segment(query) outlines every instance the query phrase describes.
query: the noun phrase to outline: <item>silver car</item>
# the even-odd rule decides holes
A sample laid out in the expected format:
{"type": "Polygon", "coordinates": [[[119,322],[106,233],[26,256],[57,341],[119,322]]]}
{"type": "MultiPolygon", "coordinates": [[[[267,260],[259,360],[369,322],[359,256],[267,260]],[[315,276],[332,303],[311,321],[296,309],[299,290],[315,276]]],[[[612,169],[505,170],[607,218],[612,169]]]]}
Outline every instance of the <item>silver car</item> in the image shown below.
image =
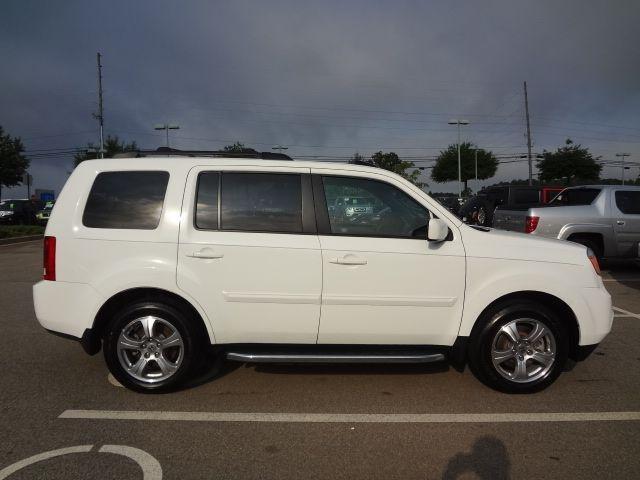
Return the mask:
{"type": "Polygon", "coordinates": [[[494,226],[503,230],[521,231],[532,235],[573,241],[591,248],[598,257],[639,257],[640,229],[640,186],[608,185],[593,185],[589,186],[566,188],[547,206],[533,207],[526,210],[505,210],[497,209],[494,215],[494,226]]]}

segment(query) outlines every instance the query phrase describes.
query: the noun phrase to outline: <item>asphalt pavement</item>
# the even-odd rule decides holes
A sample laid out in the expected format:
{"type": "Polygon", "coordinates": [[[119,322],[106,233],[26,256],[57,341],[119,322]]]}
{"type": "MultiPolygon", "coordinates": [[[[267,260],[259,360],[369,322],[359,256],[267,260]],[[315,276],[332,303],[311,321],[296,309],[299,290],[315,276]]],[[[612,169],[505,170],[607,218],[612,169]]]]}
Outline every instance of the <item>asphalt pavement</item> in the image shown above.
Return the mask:
{"type": "Polygon", "coordinates": [[[391,478],[414,479],[599,478],[640,478],[640,267],[627,261],[609,264],[603,276],[615,307],[614,329],[589,359],[562,375],[548,390],[532,395],[513,396],[497,393],[481,385],[468,370],[461,374],[445,365],[417,366],[249,366],[231,363],[217,379],[205,376],[183,391],[161,395],[136,394],[111,383],[101,354],[89,358],[76,343],[48,334],[38,325],[33,311],[31,287],[43,273],[40,241],[0,247],[0,478],[95,479],[206,479],[391,478]]]}

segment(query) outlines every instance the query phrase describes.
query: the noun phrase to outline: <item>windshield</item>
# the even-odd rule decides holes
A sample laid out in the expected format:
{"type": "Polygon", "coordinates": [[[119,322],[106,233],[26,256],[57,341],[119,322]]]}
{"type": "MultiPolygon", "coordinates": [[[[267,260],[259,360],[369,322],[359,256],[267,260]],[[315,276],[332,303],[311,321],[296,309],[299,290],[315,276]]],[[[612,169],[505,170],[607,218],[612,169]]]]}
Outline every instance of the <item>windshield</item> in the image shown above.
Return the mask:
{"type": "Polygon", "coordinates": [[[581,205],[590,205],[597,197],[601,190],[597,188],[582,188],[580,189],[566,189],[556,196],[550,203],[550,205],[578,206],[581,205]]]}

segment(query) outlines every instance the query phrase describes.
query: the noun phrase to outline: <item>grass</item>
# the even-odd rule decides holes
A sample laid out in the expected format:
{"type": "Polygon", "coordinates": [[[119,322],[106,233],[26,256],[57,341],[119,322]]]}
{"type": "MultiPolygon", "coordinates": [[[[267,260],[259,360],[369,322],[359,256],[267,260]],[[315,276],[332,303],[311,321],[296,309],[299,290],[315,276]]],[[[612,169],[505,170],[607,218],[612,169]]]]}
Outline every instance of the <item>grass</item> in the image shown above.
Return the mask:
{"type": "Polygon", "coordinates": [[[5,238],[19,237],[23,236],[34,235],[40,235],[44,234],[45,226],[29,225],[0,225],[0,239],[5,238]]]}

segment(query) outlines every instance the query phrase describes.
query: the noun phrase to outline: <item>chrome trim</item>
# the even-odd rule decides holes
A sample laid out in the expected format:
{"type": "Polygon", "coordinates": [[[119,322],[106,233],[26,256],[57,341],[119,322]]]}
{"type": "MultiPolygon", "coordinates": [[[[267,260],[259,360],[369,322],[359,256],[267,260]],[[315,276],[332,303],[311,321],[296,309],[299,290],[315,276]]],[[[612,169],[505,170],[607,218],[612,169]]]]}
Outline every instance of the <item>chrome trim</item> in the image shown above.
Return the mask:
{"type": "Polygon", "coordinates": [[[446,358],[442,353],[433,354],[407,355],[359,355],[337,354],[260,354],[233,352],[229,352],[225,355],[228,360],[244,362],[259,363],[284,363],[288,362],[297,363],[428,363],[442,361],[446,358]]]}

